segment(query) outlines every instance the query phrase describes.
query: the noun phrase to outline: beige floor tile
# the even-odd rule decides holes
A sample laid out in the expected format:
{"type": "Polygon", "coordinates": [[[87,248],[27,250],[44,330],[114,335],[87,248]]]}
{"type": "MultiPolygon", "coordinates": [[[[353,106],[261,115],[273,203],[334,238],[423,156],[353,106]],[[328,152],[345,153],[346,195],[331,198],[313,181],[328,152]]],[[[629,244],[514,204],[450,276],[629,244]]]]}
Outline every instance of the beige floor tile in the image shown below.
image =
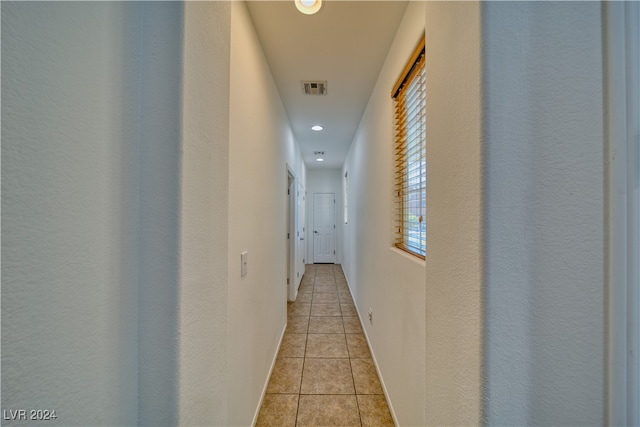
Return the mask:
{"type": "Polygon", "coordinates": [[[352,369],[353,377],[357,394],[383,394],[383,392],[377,373],[375,366],[372,359],[350,359],[352,369]]]}
{"type": "Polygon", "coordinates": [[[357,312],[354,305],[351,303],[341,303],[340,305],[341,311],[343,316],[357,316],[357,312]]]}
{"type": "Polygon", "coordinates": [[[313,287],[315,278],[313,277],[311,277],[307,278],[306,276],[301,280],[300,284],[299,289],[304,289],[308,288],[313,287]]]}
{"type": "MultiPolygon", "coordinates": [[[[341,304],[349,305],[355,307],[355,305],[351,299],[351,301],[347,300],[346,302],[341,302],[341,304]]],[[[340,293],[344,294],[345,292],[339,292],[339,296],[340,294],[340,293]]]]}
{"type": "Polygon", "coordinates": [[[340,301],[339,297],[337,293],[315,293],[313,296],[313,303],[339,303],[340,301]]]}
{"type": "Polygon", "coordinates": [[[353,304],[353,298],[349,290],[346,290],[338,289],[338,295],[341,300],[341,302],[345,303],[349,303],[353,304]]]}
{"type": "Polygon", "coordinates": [[[288,394],[265,394],[263,402],[256,425],[258,427],[266,426],[270,427],[275,426],[281,426],[294,427],[296,424],[296,420],[299,396],[296,394],[286,395],[288,394]]]}
{"type": "Polygon", "coordinates": [[[347,344],[348,344],[349,358],[371,358],[371,354],[368,347],[366,340],[363,334],[346,334],[347,344]]]}
{"type": "Polygon", "coordinates": [[[303,358],[284,358],[280,357],[276,361],[267,389],[266,393],[279,393],[290,394],[299,393],[302,375],[302,371],[304,360],[303,358]]]}
{"type": "Polygon", "coordinates": [[[310,425],[325,426],[336,425],[347,426],[372,425],[393,426],[393,422],[383,394],[381,385],[350,293],[340,265],[307,265],[295,303],[289,303],[287,328],[257,422],[257,426],[297,425],[310,425]]]}
{"type": "Polygon", "coordinates": [[[350,292],[350,290],[347,284],[338,282],[336,285],[336,289],[337,288],[339,292],[350,292]]]}
{"type": "Polygon", "coordinates": [[[295,334],[306,334],[308,331],[309,317],[303,316],[289,316],[287,320],[287,328],[285,332],[295,334]]]}
{"type": "Polygon", "coordinates": [[[309,316],[310,311],[311,307],[311,303],[301,302],[295,302],[293,303],[288,303],[288,307],[287,309],[288,315],[293,316],[309,316]]]}
{"type": "Polygon", "coordinates": [[[349,359],[325,359],[305,358],[304,369],[302,376],[301,394],[355,394],[354,386],[349,359]]]}
{"type": "Polygon", "coordinates": [[[344,329],[345,333],[352,334],[359,334],[364,333],[359,319],[357,316],[346,317],[348,316],[343,316],[342,320],[343,320],[344,329]]]}
{"type": "Polygon", "coordinates": [[[329,276],[317,275],[314,281],[314,286],[319,286],[317,285],[324,286],[336,286],[335,278],[333,276],[329,276]]]}
{"type": "Polygon", "coordinates": [[[339,303],[313,303],[311,309],[311,316],[342,316],[342,312],[339,303]]]}
{"type": "Polygon", "coordinates": [[[338,291],[338,296],[341,303],[344,303],[353,304],[353,302],[350,292],[338,291]]]}
{"type": "Polygon", "coordinates": [[[333,268],[326,268],[322,267],[320,268],[316,268],[316,277],[325,275],[329,275],[333,277],[334,273],[333,268]]]}
{"type": "Polygon", "coordinates": [[[337,295],[338,291],[335,285],[315,285],[314,288],[314,296],[318,294],[333,294],[337,295]]]}
{"type": "Polygon", "coordinates": [[[322,317],[311,317],[309,323],[308,333],[313,334],[325,334],[344,333],[345,331],[343,324],[342,318],[338,316],[333,317],[327,316],[322,317]]]}
{"type": "Polygon", "coordinates": [[[313,282],[309,282],[305,283],[303,281],[298,288],[298,293],[303,292],[313,292],[313,282]]]}
{"type": "Polygon", "coordinates": [[[307,334],[303,334],[285,333],[282,342],[278,355],[280,357],[304,357],[307,337],[307,334]]]}
{"type": "Polygon", "coordinates": [[[306,357],[319,358],[346,358],[350,356],[347,350],[347,345],[344,334],[309,334],[307,340],[306,357]]]}
{"type": "Polygon", "coordinates": [[[298,296],[302,293],[306,294],[311,292],[312,294],[314,285],[312,284],[308,285],[301,285],[298,289],[298,296]]]}
{"type": "Polygon", "coordinates": [[[357,404],[356,395],[301,395],[299,401],[297,426],[361,426],[360,421],[357,404]]]}
{"type": "Polygon", "coordinates": [[[384,395],[358,395],[357,398],[360,414],[363,426],[386,426],[393,427],[394,423],[392,418],[386,401],[384,395]]]}
{"type": "Polygon", "coordinates": [[[337,293],[338,289],[334,283],[322,282],[320,283],[316,283],[314,286],[314,293],[337,293]]]}
{"type": "Polygon", "coordinates": [[[296,299],[296,303],[311,303],[313,299],[313,294],[312,292],[308,292],[302,293],[299,292],[296,299]]]}

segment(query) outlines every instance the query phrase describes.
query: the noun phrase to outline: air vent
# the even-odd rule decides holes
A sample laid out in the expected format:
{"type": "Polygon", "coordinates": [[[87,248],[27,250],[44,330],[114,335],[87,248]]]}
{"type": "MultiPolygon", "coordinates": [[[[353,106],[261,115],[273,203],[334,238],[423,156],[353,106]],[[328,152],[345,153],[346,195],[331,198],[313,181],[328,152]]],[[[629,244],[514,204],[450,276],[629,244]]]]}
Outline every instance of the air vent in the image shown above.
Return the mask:
{"type": "Polygon", "coordinates": [[[327,95],[327,81],[301,81],[304,94],[309,95],[327,95]]]}
{"type": "Polygon", "coordinates": [[[323,151],[314,151],[314,155],[323,155],[326,153],[323,151]]]}

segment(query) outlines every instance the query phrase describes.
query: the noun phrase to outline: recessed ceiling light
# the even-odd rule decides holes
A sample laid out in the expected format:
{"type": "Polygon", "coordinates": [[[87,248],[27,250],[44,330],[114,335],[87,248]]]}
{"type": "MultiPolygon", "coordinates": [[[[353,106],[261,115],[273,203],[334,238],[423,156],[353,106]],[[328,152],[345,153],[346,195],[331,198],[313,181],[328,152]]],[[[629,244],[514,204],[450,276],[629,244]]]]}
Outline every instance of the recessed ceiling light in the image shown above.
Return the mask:
{"type": "Polygon", "coordinates": [[[314,14],[319,11],[322,5],[322,0],[295,0],[295,4],[297,8],[301,13],[309,15],[314,14]]]}
{"type": "Polygon", "coordinates": [[[325,160],[322,158],[317,158],[316,161],[318,162],[322,162],[325,160]]]}
{"type": "Polygon", "coordinates": [[[323,126],[319,125],[315,125],[311,127],[312,130],[317,131],[322,131],[324,129],[323,126]]]}

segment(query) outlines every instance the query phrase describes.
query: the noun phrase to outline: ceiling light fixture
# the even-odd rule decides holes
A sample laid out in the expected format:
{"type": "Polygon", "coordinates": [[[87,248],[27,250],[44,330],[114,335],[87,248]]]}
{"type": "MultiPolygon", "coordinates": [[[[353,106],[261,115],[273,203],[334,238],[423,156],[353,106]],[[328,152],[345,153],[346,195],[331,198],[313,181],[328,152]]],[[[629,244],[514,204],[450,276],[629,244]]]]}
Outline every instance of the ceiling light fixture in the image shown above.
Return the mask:
{"type": "Polygon", "coordinates": [[[317,131],[322,131],[324,129],[323,126],[319,125],[315,125],[311,127],[312,130],[317,131]]]}
{"type": "Polygon", "coordinates": [[[319,11],[322,5],[322,0],[294,0],[297,8],[302,14],[310,15],[314,14],[319,11]]]}
{"type": "Polygon", "coordinates": [[[322,162],[325,160],[322,158],[317,158],[316,161],[318,162],[322,162]]]}

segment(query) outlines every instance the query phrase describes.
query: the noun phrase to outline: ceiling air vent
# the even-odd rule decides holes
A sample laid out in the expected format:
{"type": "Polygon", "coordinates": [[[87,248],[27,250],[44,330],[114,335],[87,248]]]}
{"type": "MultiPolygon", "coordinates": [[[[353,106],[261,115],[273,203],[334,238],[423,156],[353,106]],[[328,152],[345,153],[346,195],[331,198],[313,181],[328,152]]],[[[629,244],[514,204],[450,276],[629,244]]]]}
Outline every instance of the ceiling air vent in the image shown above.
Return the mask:
{"type": "Polygon", "coordinates": [[[325,153],[325,151],[314,151],[314,155],[324,155],[325,153]]]}
{"type": "Polygon", "coordinates": [[[309,95],[327,95],[327,81],[301,81],[304,94],[309,95]]]}

